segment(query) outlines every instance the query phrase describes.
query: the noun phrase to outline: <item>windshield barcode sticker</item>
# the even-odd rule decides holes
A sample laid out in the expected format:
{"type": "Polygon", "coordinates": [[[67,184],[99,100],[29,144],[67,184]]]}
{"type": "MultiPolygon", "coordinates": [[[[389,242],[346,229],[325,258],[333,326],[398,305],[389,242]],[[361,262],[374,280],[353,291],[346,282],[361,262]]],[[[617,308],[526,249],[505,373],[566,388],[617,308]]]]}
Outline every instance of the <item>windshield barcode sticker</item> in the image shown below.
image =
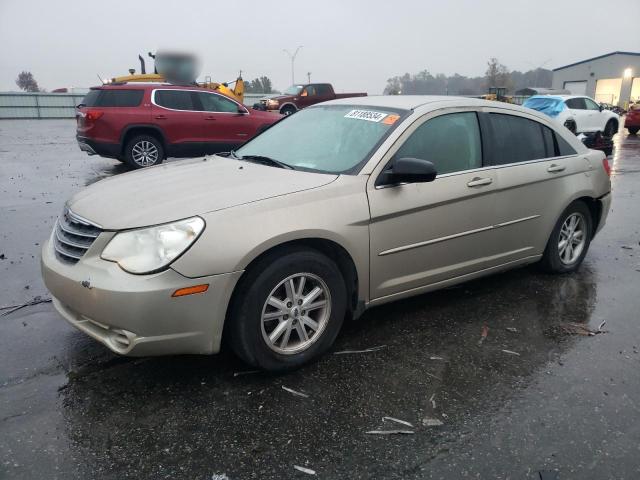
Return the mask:
{"type": "Polygon", "coordinates": [[[364,110],[352,110],[346,114],[343,118],[349,118],[358,119],[375,122],[379,122],[384,119],[387,115],[386,113],[364,110]]]}

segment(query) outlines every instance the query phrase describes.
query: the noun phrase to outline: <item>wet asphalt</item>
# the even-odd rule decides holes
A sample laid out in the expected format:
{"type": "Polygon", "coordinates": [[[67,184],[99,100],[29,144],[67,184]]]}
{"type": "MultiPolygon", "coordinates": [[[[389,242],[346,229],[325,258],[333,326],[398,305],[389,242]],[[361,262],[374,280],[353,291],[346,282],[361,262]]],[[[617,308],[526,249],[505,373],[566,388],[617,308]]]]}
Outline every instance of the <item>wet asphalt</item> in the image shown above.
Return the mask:
{"type": "Polygon", "coordinates": [[[64,322],[49,303],[37,303],[49,297],[39,275],[39,251],[66,199],[89,183],[126,171],[118,162],[82,154],[75,145],[73,120],[0,121],[0,307],[35,302],[0,318],[0,479],[152,478],[157,479],[313,479],[293,466],[315,470],[317,478],[334,479],[640,479],[640,138],[619,132],[613,157],[613,205],[606,228],[596,237],[579,273],[553,277],[528,267],[374,309],[344,327],[332,352],[314,364],[284,376],[252,372],[229,352],[209,357],[190,356],[134,359],[119,357],[64,322]],[[606,333],[584,336],[569,322],[577,323],[606,333]],[[367,431],[398,429],[414,432],[402,435],[371,435],[367,431]],[[375,349],[364,353],[334,354],[343,350],[375,349]],[[389,416],[411,423],[412,427],[382,419],[389,416]],[[284,387],[303,393],[306,397],[288,392],[284,387]]]}

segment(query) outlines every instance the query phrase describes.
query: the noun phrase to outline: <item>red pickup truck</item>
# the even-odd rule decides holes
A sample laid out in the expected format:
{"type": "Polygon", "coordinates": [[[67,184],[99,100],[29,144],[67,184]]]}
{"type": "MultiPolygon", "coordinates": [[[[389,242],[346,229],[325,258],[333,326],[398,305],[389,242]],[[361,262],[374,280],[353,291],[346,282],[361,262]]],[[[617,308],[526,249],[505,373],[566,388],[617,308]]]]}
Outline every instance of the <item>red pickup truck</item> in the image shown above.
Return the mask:
{"type": "Polygon", "coordinates": [[[284,115],[290,115],[300,109],[322,102],[340,98],[360,97],[367,96],[367,93],[350,93],[336,94],[331,84],[327,83],[312,83],[310,84],[297,84],[288,88],[282,95],[266,99],[262,99],[258,104],[254,105],[254,109],[269,111],[276,111],[284,115]]]}

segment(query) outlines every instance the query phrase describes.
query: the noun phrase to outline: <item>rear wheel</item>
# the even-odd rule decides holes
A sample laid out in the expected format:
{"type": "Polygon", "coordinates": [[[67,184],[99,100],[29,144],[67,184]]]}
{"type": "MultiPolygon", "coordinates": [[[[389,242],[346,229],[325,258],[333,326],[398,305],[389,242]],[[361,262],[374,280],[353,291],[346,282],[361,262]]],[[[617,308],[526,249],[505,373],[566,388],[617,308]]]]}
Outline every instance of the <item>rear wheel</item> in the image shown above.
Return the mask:
{"type": "Polygon", "coordinates": [[[282,114],[286,116],[294,114],[296,111],[295,107],[294,107],[290,105],[283,107],[280,112],[282,114]]]}
{"type": "Polygon", "coordinates": [[[635,135],[640,131],[640,127],[627,127],[627,129],[630,134],[635,135]]]}
{"type": "Polygon", "coordinates": [[[281,371],[293,369],[317,358],[332,345],[342,325],[346,311],[347,297],[345,283],[337,266],[333,261],[319,252],[309,249],[296,249],[287,254],[267,256],[247,272],[235,294],[227,327],[231,348],[246,362],[266,370],[281,371]]]}
{"type": "Polygon", "coordinates": [[[574,119],[569,119],[565,121],[564,126],[568,129],[575,135],[577,132],[577,125],[574,119]]]}
{"type": "Polygon", "coordinates": [[[611,119],[607,123],[604,130],[604,136],[610,137],[614,135],[617,131],[618,127],[617,123],[615,120],[611,119]]]}
{"type": "Polygon", "coordinates": [[[162,145],[155,137],[148,135],[139,135],[130,139],[125,148],[125,162],[131,167],[137,169],[156,165],[162,163],[164,157],[164,153],[162,145]]]}
{"type": "Polygon", "coordinates": [[[576,201],[567,207],[558,220],[548,241],[541,263],[544,270],[554,273],[566,273],[576,271],[582,262],[588,250],[592,236],[593,220],[589,209],[583,201],[576,201]]]}

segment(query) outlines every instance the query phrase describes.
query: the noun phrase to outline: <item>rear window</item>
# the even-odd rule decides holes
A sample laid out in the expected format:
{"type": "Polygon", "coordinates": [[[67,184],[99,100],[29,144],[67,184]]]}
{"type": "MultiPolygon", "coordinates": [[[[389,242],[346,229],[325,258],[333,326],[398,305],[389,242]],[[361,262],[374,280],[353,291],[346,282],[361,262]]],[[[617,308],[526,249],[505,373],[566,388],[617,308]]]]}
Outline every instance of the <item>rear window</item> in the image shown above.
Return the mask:
{"type": "Polygon", "coordinates": [[[144,90],[91,90],[84,98],[80,104],[89,107],[135,107],[140,105],[144,94],[144,90]]]}
{"type": "Polygon", "coordinates": [[[489,115],[493,132],[492,152],[493,163],[498,165],[514,163],[547,158],[546,145],[540,123],[521,117],[504,114],[493,114],[489,115]]]}

